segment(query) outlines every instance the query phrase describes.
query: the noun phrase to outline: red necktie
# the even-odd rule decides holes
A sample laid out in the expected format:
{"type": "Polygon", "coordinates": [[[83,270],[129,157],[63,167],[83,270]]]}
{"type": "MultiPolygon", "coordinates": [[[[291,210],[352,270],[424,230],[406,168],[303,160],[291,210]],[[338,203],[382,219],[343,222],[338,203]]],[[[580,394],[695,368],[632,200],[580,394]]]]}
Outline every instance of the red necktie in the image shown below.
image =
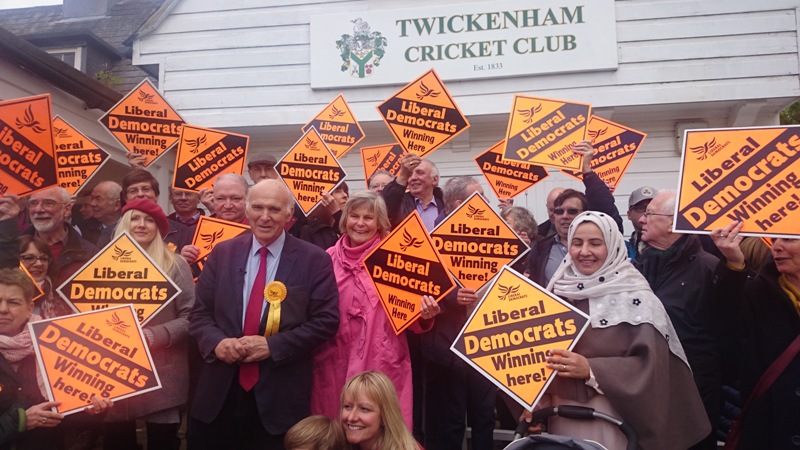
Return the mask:
{"type": "MultiPolygon", "coordinates": [[[[243,332],[243,336],[258,335],[262,309],[262,303],[264,300],[264,292],[266,281],[267,257],[268,251],[266,247],[259,248],[260,258],[260,263],[254,284],[249,299],[244,321],[243,332]]],[[[246,391],[250,391],[255,385],[259,376],[258,362],[240,364],[239,372],[239,382],[242,388],[246,391]]]]}

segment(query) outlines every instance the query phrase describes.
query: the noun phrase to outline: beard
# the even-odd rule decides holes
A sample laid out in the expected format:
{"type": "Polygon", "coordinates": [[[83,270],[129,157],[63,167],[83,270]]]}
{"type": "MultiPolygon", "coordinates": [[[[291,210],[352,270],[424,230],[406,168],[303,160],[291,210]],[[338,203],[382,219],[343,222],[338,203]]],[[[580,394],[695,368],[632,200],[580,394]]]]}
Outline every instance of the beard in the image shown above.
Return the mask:
{"type": "Polygon", "coordinates": [[[34,228],[37,232],[43,233],[47,233],[52,231],[57,227],[57,222],[54,218],[46,219],[38,219],[32,218],[31,220],[34,228]]]}

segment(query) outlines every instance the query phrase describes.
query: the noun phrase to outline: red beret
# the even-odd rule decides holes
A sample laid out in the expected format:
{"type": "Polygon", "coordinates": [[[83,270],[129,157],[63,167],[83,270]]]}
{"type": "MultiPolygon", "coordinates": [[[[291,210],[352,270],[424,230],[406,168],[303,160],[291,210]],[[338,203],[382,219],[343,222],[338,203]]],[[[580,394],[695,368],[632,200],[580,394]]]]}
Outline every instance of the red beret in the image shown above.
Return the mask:
{"type": "Polygon", "coordinates": [[[160,206],[151,200],[145,198],[141,198],[126,203],[122,210],[123,214],[130,210],[137,210],[147,214],[153,218],[163,239],[167,235],[170,229],[168,219],[160,206]]]}

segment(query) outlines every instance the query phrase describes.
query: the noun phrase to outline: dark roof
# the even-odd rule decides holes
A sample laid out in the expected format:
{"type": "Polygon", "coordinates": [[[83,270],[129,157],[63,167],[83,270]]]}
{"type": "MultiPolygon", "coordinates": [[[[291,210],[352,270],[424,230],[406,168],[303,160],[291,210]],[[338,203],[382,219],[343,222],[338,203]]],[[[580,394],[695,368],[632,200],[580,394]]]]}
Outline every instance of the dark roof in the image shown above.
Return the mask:
{"type": "Polygon", "coordinates": [[[122,94],[110,88],[91,77],[60,61],[39,48],[0,27],[0,57],[46,80],[51,84],[84,101],[88,108],[96,108],[105,111],[110,109],[122,98],[122,94]]]}
{"type": "Polygon", "coordinates": [[[146,77],[151,74],[131,64],[131,47],[125,43],[162,4],[165,0],[119,0],[102,16],[71,18],[65,19],[63,15],[63,7],[59,5],[0,10],[0,26],[20,37],[38,44],[42,40],[55,37],[84,36],[91,40],[96,39],[105,43],[105,49],[115,51],[120,59],[110,64],[111,72],[123,80],[113,88],[121,92],[126,93],[146,77]]]}

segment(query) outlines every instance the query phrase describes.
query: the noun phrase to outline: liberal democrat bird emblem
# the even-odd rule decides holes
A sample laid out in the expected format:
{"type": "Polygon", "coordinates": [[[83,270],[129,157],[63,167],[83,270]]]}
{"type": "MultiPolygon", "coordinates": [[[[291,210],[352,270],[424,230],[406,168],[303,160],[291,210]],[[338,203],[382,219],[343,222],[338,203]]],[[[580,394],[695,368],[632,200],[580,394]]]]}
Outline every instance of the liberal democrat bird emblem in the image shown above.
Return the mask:
{"type": "Polygon", "coordinates": [[[216,241],[223,236],[225,230],[219,230],[211,234],[200,234],[202,240],[207,243],[204,247],[205,249],[210,250],[212,249],[216,241]]]}
{"type": "Polygon", "coordinates": [[[710,141],[705,142],[702,146],[690,147],[690,149],[693,153],[697,155],[697,160],[704,160],[708,157],[708,153],[710,149],[716,146],[716,140],[715,138],[710,141]]]}
{"type": "Polygon", "coordinates": [[[378,163],[378,159],[380,155],[380,151],[376,151],[374,155],[367,157],[365,160],[370,163],[372,167],[376,167],[378,163]]]}
{"type": "Polygon", "coordinates": [[[471,205],[468,205],[468,211],[466,215],[469,218],[480,217],[484,214],[484,209],[479,209],[471,205]]]}
{"type": "Polygon", "coordinates": [[[422,82],[420,84],[420,92],[415,95],[420,101],[428,97],[435,98],[439,96],[441,92],[430,89],[422,82]]]}
{"type": "Polygon", "coordinates": [[[309,137],[306,137],[305,147],[309,150],[317,150],[317,141],[309,137]]]}
{"type": "Polygon", "coordinates": [[[600,137],[604,135],[605,135],[608,130],[608,127],[605,128],[596,130],[589,130],[588,133],[591,139],[592,143],[593,143],[600,137]]]}
{"type": "Polygon", "coordinates": [[[525,118],[523,121],[525,123],[532,123],[535,114],[541,111],[542,107],[541,103],[529,109],[518,109],[517,111],[521,116],[525,118]]]}
{"type": "Polygon", "coordinates": [[[138,99],[146,103],[150,103],[153,102],[154,98],[154,94],[149,94],[143,90],[139,90],[138,94],[138,99]]]}
{"type": "Polygon", "coordinates": [[[195,139],[184,139],[185,144],[190,148],[190,153],[194,154],[197,153],[201,145],[205,143],[207,139],[204,133],[202,136],[195,139]]]}
{"type": "Polygon", "coordinates": [[[497,285],[499,286],[499,290],[503,295],[498,299],[502,301],[503,301],[507,299],[508,296],[518,292],[519,288],[519,285],[513,287],[509,286],[497,285]]]}
{"type": "Polygon", "coordinates": [[[344,115],[346,111],[342,110],[340,110],[334,105],[331,110],[329,117],[331,120],[337,117],[342,116],[344,115]]]}
{"type": "Polygon", "coordinates": [[[66,128],[53,127],[54,134],[59,137],[64,138],[64,137],[68,137],[68,129],[66,128]]]}
{"type": "Polygon", "coordinates": [[[41,126],[39,121],[35,119],[35,117],[32,111],[32,107],[33,106],[29,105],[25,112],[22,119],[16,118],[15,122],[18,129],[29,128],[36,133],[41,133],[46,130],[41,126]]]}
{"type": "Polygon", "coordinates": [[[130,326],[121,319],[119,318],[116,312],[112,314],[112,318],[110,320],[106,318],[106,322],[108,326],[115,327],[126,328],[130,326]]]}
{"type": "Polygon", "coordinates": [[[411,236],[408,230],[404,230],[403,237],[403,242],[400,246],[401,251],[405,251],[409,248],[418,248],[422,246],[423,240],[415,238],[416,237],[411,236]]]}
{"type": "Polygon", "coordinates": [[[114,246],[114,251],[115,255],[111,258],[115,261],[119,260],[121,258],[128,257],[132,255],[133,251],[131,250],[124,250],[116,246],[114,246]]]}

